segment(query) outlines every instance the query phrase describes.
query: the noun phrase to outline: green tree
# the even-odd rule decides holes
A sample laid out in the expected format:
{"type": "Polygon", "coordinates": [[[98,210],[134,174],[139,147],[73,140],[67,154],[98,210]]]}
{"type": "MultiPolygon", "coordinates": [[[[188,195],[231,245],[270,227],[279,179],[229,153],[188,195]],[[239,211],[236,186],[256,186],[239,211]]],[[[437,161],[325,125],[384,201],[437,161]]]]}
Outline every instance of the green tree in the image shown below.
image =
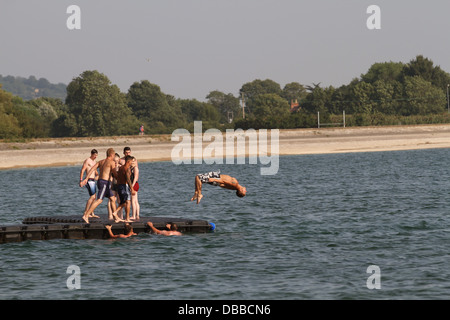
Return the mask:
{"type": "Polygon", "coordinates": [[[36,107],[28,103],[21,98],[17,96],[12,98],[13,106],[13,113],[19,124],[22,130],[22,138],[33,138],[48,137],[50,134],[51,122],[49,122],[43,117],[41,115],[36,107]]]}
{"type": "Polygon", "coordinates": [[[393,81],[397,81],[401,79],[402,72],[405,66],[402,62],[394,62],[390,61],[392,62],[376,63],[371,66],[366,74],[361,75],[361,80],[368,83],[372,84],[380,80],[388,83],[393,81]]]}
{"type": "Polygon", "coordinates": [[[62,111],[58,118],[52,122],[51,135],[54,137],[73,137],[78,135],[77,128],[77,122],[75,117],[72,113],[67,110],[62,111]]]}
{"type": "Polygon", "coordinates": [[[299,83],[297,82],[293,82],[286,84],[283,89],[281,96],[289,102],[297,100],[299,102],[304,99],[307,95],[307,91],[305,87],[299,83]]]}
{"type": "Polygon", "coordinates": [[[128,90],[127,99],[128,105],[140,122],[144,122],[150,130],[154,130],[156,126],[160,130],[167,131],[167,130],[182,126],[185,120],[182,114],[180,106],[172,101],[174,100],[169,96],[163,93],[158,85],[151,83],[147,80],[139,82],[134,82],[128,90]]]}
{"type": "Polygon", "coordinates": [[[20,97],[25,100],[30,100],[41,97],[51,97],[60,99],[64,100],[66,96],[66,85],[62,83],[55,84],[51,84],[47,79],[41,77],[38,81],[35,76],[30,76],[27,80],[26,78],[9,76],[3,77],[0,74],[0,81],[3,85],[4,90],[11,92],[12,94],[20,97]]]}
{"type": "Polygon", "coordinates": [[[257,96],[265,94],[275,94],[281,97],[282,93],[280,84],[272,80],[268,79],[264,80],[257,79],[247,83],[242,86],[240,90],[240,96],[244,98],[247,109],[249,112],[253,112],[254,100],[257,96]]]}
{"type": "Polygon", "coordinates": [[[217,108],[221,115],[221,122],[223,123],[228,122],[229,113],[233,114],[233,118],[237,117],[241,114],[240,105],[239,99],[230,93],[226,94],[220,91],[216,90],[210,92],[207,97],[209,103],[217,108]]]}
{"type": "Polygon", "coordinates": [[[252,99],[252,98],[262,94],[267,94],[271,93],[276,94],[281,96],[282,92],[280,85],[274,81],[269,79],[263,80],[257,79],[253,81],[248,83],[247,83],[242,86],[240,90],[240,94],[244,94],[245,99],[248,100],[252,99]]]}
{"type": "Polygon", "coordinates": [[[63,107],[63,103],[60,99],[50,98],[44,98],[42,97],[28,101],[27,100],[27,104],[34,107],[38,112],[49,124],[59,117],[59,113],[63,107]]]}
{"type": "MultiPolygon", "coordinates": [[[[74,132],[78,136],[104,136],[132,134],[137,132],[139,124],[126,103],[126,96],[122,93],[116,85],[112,85],[109,79],[103,74],[97,71],[84,71],[80,76],[76,78],[68,85],[66,103],[68,107],[68,111],[74,116],[76,128],[67,128],[66,132],[74,132]]],[[[69,124],[73,124],[71,120],[69,124]]]]}
{"type": "Polygon", "coordinates": [[[12,94],[1,89],[2,85],[0,83],[0,139],[9,139],[21,137],[22,131],[18,121],[14,115],[13,112],[12,94]]]}
{"type": "Polygon", "coordinates": [[[180,99],[179,102],[181,106],[182,111],[185,115],[189,124],[193,124],[194,121],[200,121],[204,122],[203,129],[215,127],[217,128],[220,122],[221,116],[217,108],[210,104],[209,103],[201,102],[195,99],[180,99]]]}
{"type": "Polygon", "coordinates": [[[308,112],[315,114],[320,111],[322,117],[327,117],[327,114],[332,110],[335,105],[334,101],[332,99],[335,93],[336,89],[332,86],[325,88],[320,87],[320,83],[318,84],[313,84],[313,86],[307,86],[307,89],[310,91],[307,96],[303,105],[303,108],[308,112]]]}
{"type": "Polygon", "coordinates": [[[420,76],[425,80],[431,82],[433,75],[434,63],[430,59],[426,58],[420,55],[414,59],[409,62],[403,69],[403,77],[409,77],[420,76]]]}
{"type": "Polygon", "coordinates": [[[376,102],[371,100],[374,95],[374,88],[372,84],[364,82],[360,82],[352,88],[352,93],[354,100],[352,103],[352,112],[355,113],[369,114],[373,113],[376,109],[376,102]]]}
{"type": "Polygon", "coordinates": [[[253,115],[257,118],[266,120],[270,118],[280,118],[289,114],[290,107],[287,101],[278,95],[276,94],[263,94],[256,96],[253,100],[254,105],[253,109],[253,115]]]}
{"type": "Polygon", "coordinates": [[[373,95],[372,93],[371,99],[374,100],[374,111],[380,112],[386,114],[397,114],[399,106],[398,98],[401,98],[401,91],[402,85],[397,81],[392,81],[376,80],[372,85],[373,95]]]}
{"type": "Polygon", "coordinates": [[[411,60],[404,68],[402,72],[403,77],[405,82],[405,77],[410,77],[419,76],[426,81],[431,82],[431,84],[444,91],[446,91],[447,85],[450,84],[450,74],[444,71],[438,66],[434,66],[433,61],[420,55],[418,55],[415,59],[411,60]]]}
{"type": "Polygon", "coordinates": [[[431,82],[425,80],[419,76],[412,77],[406,77],[404,85],[404,97],[406,101],[400,111],[404,115],[422,115],[445,112],[446,97],[442,90],[432,85],[431,82]]]}

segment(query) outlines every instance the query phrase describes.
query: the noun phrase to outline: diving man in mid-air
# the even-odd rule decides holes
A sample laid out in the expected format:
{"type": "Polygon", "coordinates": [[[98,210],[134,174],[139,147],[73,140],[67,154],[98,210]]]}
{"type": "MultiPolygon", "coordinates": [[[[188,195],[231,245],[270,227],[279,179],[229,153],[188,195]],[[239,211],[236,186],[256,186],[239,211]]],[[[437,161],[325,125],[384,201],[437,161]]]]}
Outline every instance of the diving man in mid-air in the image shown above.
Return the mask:
{"type": "Polygon", "coordinates": [[[197,174],[195,178],[195,193],[191,200],[192,201],[197,200],[197,205],[203,197],[202,192],[202,184],[207,183],[212,185],[219,186],[226,189],[232,190],[236,190],[236,195],[239,197],[244,197],[246,194],[246,188],[242,186],[238,183],[237,179],[228,175],[222,174],[218,171],[216,172],[211,172],[203,174],[197,174]]]}

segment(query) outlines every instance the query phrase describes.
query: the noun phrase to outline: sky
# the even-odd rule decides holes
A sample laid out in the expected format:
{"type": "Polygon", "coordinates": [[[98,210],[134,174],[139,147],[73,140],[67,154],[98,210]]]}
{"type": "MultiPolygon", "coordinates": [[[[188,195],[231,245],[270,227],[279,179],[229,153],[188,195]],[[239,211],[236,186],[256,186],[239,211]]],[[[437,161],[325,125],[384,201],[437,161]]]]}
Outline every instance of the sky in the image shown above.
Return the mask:
{"type": "Polygon", "coordinates": [[[204,100],[210,91],[217,90],[237,96],[242,85],[257,79],[270,79],[279,83],[282,87],[289,82],[298,82],[304,85],[319,83],[323,86],[340,86],[365,73],[373,63],[390,61],[407,63],[421,53],[450,73],[450,1],[442,0],[339,0],[160,0],[0,0],[0,75],[45,78],[54,83],[68,83],[86,70],[97,70],[103,73],[125,93],[135,81],[147,80],[160,86],[163,92],[179,98],[204,100]],[[80,29],[70,30],[66,25],[72,14],[66,11],[71,4],[80,7],[80,29]],[[373,14],[366,11],[371,4],[380,7],[380,29],[370,30],[366,24],[373,14]]]}

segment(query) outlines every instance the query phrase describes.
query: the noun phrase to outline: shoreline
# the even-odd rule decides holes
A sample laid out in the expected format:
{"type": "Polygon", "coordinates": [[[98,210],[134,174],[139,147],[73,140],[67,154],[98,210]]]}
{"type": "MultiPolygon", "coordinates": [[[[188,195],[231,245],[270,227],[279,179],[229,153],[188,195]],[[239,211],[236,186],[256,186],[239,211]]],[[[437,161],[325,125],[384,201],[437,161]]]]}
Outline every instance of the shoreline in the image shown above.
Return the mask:
{"type": "MultiPolygon", "coordinates": [[[[279,131],[279,155],[331,154],[336,153],[371,152],[446,148],[450,148],[450,124],[432,125],[364,127],[298,129],[283,129],[279,131]]],[[[133,154],[140,162],[171,161],[171,151],[180,142],[171,142],[171,134],[159,135],[84,138],[61,138],[35,139],[28,142],[0,142],[0,170],[23,168],[73,166],[80,165],[90,154],[91,149],[97,149],[99,153],[98,159],[103,159],[107,148],[112,147],[122,156],[123,147],[130,146],[133,154]]],[[[270,141],[271,131],[267,129],[268,137],[268,151],[270,151],[270,141]]],[[[211,142],[203,140],[203,148],[207,147],[211,142]]]]}

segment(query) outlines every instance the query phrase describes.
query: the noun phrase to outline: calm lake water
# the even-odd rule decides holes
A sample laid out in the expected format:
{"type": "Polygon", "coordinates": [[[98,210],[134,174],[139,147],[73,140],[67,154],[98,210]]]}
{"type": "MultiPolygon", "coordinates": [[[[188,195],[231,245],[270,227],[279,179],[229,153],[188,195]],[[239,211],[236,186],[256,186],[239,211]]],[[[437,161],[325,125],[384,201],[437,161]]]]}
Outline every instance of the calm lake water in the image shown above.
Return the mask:
{"type": "MultiPolygon", "coordinates": [[[[260,165],[175,165],[170,162],[140,163],[141,176],[139,196],[142,216],[166,216],[204,219],[217,224],[216,232],[207,234],[187,234],[180,238],[141,234],[133,238],[114,240],[68,240],[30,241],[0,245],[0,299],[450,299],[450,267],[449,169],[450,149],[436,150],[293,156],[280,157],[279,174],[272,176],[260,176],[260,165]],[[234,176],[248,189],[247,197],[240,199],[232,192],[208,185],[204,187],[204,197],[199,206],[189,201],[194,192],[194,174],[215,169],[234,176]],[[66,272],[69,265],[78,265],[81,272],[81,290],[68,290],[66,283],[69,276],[66,272]],[[371,265],[378,265],[380,278],[368,282],[380,284],[380,289],[369,289],[367,283],[372,274],[366,271],[371,265]]],[[[81,215],[88,196],[86,189],[77,187],[80,167],[62,167],[0,171],[2,201],[0,225],[21,223],[23,218],[38,215],[81,215]]],[[[106,212],[106,205],[102,204],[96,212],[106,212]]]]}

